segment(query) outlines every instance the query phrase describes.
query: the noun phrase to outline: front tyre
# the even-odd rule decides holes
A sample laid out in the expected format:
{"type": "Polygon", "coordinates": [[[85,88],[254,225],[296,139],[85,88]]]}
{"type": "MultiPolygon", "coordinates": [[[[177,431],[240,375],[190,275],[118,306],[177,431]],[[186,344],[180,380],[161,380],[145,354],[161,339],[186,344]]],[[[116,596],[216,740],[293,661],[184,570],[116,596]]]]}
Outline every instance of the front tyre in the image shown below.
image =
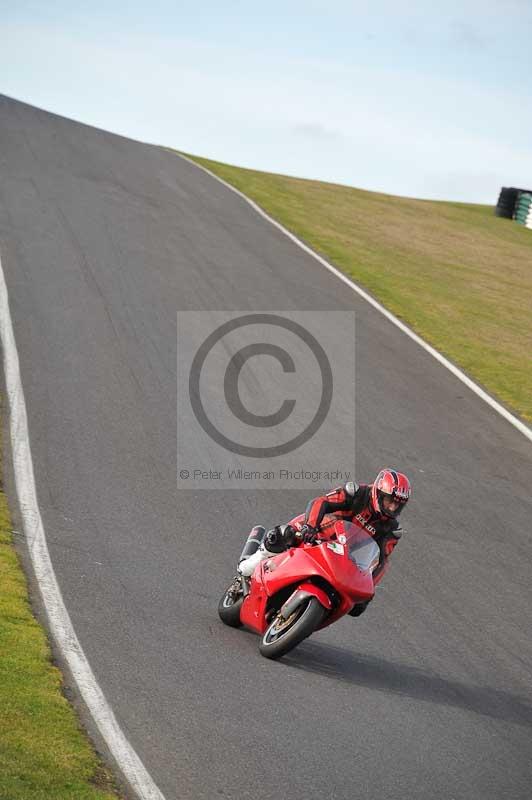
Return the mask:
{"type": "Polygon", "coordinates": [[[323,620],[326,611],[316,597],[312,597],[300,604],[286,620],[278,613],[264,634],[259,647],[260,652],[265,658],[276,659],[281,657],[293,649],[302,641],[313,633],[323,620]]]}
{"type": "Polygon", "coordinates": [[[237,628],[242,626],[240,619],[240,612],[244,599],[244,595],[242,585],[242,580],[240,576],[236,576],[232,583],[227,589],[218,604],[218,613],[220,618],[226,625],[237,628]]]}

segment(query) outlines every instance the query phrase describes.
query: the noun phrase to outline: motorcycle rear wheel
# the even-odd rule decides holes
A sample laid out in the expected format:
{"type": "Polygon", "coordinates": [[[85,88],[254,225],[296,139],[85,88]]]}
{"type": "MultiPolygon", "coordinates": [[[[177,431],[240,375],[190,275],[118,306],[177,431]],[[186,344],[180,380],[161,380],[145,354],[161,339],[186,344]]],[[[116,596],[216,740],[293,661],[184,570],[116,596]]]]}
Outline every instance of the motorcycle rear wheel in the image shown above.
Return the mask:
{"type": "Polygon", "coordinates": [[[218,613],[220,618],[226,625],[237,628],[242,626],[240,619],[240,612],[244,598],[243,590],[236,594],[230,590],[235,586],[236,577],[225,592],[218,604],[218,613]]]}
{"type": "Polygon", "coordinates": [[[274,619],[264,634],[259,647],[260,652],[265,658],[276,659],[281,657],[293,649],[302,641],[313,633],[323,620],[326,612],[316,597],[311,597],[296,608],[287,620],[283,620],[278,614],[274,619]]]}

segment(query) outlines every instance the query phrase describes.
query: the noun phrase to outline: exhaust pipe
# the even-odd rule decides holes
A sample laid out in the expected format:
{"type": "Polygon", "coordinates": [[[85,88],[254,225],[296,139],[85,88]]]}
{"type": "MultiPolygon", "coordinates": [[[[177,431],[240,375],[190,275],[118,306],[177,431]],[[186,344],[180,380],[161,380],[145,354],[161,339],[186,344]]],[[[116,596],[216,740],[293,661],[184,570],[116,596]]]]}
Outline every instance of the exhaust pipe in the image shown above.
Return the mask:
{"type": "Polygon", "coordinates": [[[238,563],[248,558],[256,552],[263,541],[266,533],[266,531],[264,527],[260,525],[255,525],[252,529],[249,534],[239,559],[238,563]]]}

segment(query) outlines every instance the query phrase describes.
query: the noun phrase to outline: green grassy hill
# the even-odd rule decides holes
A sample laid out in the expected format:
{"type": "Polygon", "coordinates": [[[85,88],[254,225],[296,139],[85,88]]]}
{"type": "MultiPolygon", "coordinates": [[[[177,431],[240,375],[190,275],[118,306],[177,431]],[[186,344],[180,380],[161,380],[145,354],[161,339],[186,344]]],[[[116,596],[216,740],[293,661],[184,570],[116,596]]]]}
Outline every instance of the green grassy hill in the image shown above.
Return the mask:
{"type": "MultiPolygon", "coordinates": [[[[530,367],[532,347],[532,231],[505,219],[494,217],[493,207],[469,204],[415,200],[359,190],[354,188],[239,168],[195,156],[189,156],[257,202],[264,210],[367,290],[386,307],[506,405],[527,420],[532,422],[532,371],[530,367]]],[[[500,187],[494,185],[494,198],[500,187]]]]}

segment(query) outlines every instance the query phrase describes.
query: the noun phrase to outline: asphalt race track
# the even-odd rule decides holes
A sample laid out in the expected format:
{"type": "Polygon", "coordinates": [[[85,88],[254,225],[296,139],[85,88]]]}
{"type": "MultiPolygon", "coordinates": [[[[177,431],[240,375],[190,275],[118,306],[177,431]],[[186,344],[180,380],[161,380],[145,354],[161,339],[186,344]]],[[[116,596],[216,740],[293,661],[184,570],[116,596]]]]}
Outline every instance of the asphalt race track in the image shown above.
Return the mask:
{"type": "Polygon", "coordinates": [[[196,167],[162,149],[118,137],[0,97],[0,250],[21,366],[39,502],[55,570],[76,631],[101,686],[126,735],[167,800],[227,797],[299,800],[373,798],[387,800],[500,798],[526,800],[532,795],[531,485],[531,443],[400,331],[231,192],[196,167]],[[380,466],[393,464],[409,473],[416,492],[403,521],[407,530],[376,600],[361,619],[346,618],[311,639],[278,664],[261,659],[254,635],[226,628],[218,621],[216,607],[250,525],[283,521],[305,507],[308,491],[176,491],[176,311],[183,310],[356,310],[357,327],[357,469],[359,480],[370,481],[380,466]]]}

